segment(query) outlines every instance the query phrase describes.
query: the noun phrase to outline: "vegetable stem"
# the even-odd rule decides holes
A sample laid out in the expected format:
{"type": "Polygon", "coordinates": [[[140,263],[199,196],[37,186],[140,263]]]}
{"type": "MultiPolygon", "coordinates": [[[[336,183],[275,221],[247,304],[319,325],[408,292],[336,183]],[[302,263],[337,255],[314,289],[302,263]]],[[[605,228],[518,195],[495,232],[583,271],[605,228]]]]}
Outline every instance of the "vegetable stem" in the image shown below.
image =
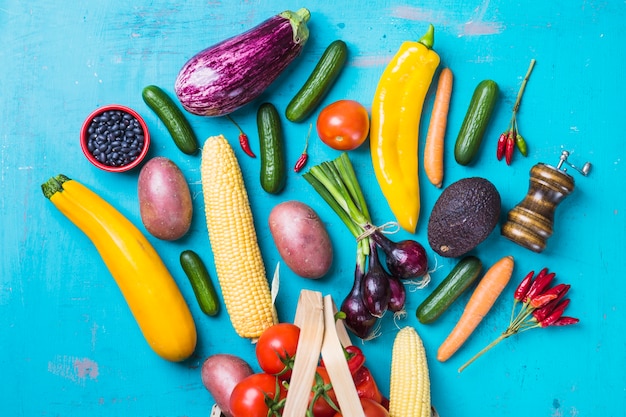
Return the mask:
{"type": "Polygon", "coordinates": [[[513,109],[514,114],[518,111],[524,91],[529,78],[532,71],[536,62],[536,60],[535,59],[531,59],[529,67],[520,87],[513,109]]]}

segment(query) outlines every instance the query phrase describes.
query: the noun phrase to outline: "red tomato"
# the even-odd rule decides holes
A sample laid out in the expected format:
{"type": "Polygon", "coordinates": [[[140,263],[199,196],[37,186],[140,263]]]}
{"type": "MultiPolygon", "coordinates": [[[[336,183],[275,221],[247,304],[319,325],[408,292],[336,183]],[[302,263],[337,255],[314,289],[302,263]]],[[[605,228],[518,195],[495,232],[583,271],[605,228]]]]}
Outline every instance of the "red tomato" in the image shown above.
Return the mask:
{"type": "MultiPolygon", "coordinates": [[[[323,398],[319,396],[313,406],[313,417],[333,417],[337,411],[323,398]]],[[[321,379],[321,384],[326,385],[330,384],[330,378],[325,367],[317,366],[317,373],[321,379]]],[[[337,398],[334,391],[332,388],[326,393],[337,408],[338,406],[337,398]]],[[[317,377],[313,385],[313,390],[318,389],[317,382],[317,377]]],[[[314,392],[312,391],[309,398],[309,404],[313,400],[314,392]]]]}
{"type": "Polygon", "coordinates": [[[263,371],[269,374],[276,375],[283,380],[288,380],[291,374],[291,369],[296,351],[300,330],[298,326],[290,323],[279,323],[268,328],[262,333],[256,345],[256,354],[259,365],[263,371]],[[289,371],[281,374],[287,366],[289,371]]]}
{"type": "Polygon", "coordinates": [[[281,410],[277,409],[277,403],[286,397],[286,391],[280,382],[275,376],[264,373],[259,373],[248,376],[238,383],[232,391],[230,399],[230,409],[233,417],[258,417],[279,416],[281,410]],[[267,403],[266,396],[274,400],[267,403]],[[270,410],[276,410],[271,413],[270,410]]]}
{"type": "MultiPolygon", "coordinates": [[[[389,413],[387,409],[386,409],[379,403],[371,399],[367,398],[360,398],[361,404],[364,411],[365,417],[389,417],[389,413]]],[[[332,417],[342,417],[342,414],[339,412],[332,417]]]]}
{"type": "Polygon", "coordinates": [[[366,139],[368,135],[370,124],[368,111],[364,106],[357,102],[352,100],[339,100],[329,105],[323,109],[318,116],[316,125],[318,134],[320,138],[325,144],[334,149],[347,151],[355,149],[361,145],[366,139]]]}

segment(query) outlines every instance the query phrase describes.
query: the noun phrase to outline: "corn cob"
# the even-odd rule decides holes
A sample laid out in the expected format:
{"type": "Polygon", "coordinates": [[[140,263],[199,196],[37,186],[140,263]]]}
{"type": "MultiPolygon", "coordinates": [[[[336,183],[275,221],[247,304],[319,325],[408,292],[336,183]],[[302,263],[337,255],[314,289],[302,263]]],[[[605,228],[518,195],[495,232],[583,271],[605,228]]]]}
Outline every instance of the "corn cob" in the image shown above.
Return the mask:
{"type": "Polygon", "coordinates": [[[235,331],[242,337],[257,339],[264,330],[277,322],[277,316],[273,305],[268,281],[255,230],[250,206],[239,164],[229,143],[223,135],[207,138],[202,151],[201,174],[202,189],[204,193],[206,221],[218,279],[226,308],[235,331]]]}
{"type": "Polygon", "coordinates": [[[431,417],[430,382],[425,350],[421,339],[414,328],[407,326],[400,330],[395,339],[392,350],[392,358],[390,384],[389,413],[391,417],[431,417]]]}

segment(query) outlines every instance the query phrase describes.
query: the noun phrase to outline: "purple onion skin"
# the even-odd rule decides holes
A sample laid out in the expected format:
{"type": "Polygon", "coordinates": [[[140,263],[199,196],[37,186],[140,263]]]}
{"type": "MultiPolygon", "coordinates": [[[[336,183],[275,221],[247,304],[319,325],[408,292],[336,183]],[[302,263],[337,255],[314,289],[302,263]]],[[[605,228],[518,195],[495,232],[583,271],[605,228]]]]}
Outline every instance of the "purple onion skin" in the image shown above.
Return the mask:
{"type": "Polygon", "coordinates": [[[425,249],[419,242],[412,240],[404,240],[395,242],[389,239],[381,233],[377,231],[370,235],[376,243],[383,251],[386,255],[386,264],[389,271],[392,275],[401,279],[409,279],[422,277],[428,273],[428,261],[425,249]]]}
{"type": "Polygon", "coordinates": [[[358,337],[365,340],[371,333],[378,319],[370,313],[363,300],[363,291],[364,271],[357,265],[355,272],[355,277],[353,286],[350,292],[342,303],[340,310],[346,315],[344,323],[347,328],[358,337]]]}
{"type": "Polygon", "coordinates": [[[363,301],[369,312],[376,317],[382,317],[387,310],[391,295],[389,284],[390,275],[383,269],[379,259],[376,246],[372,242],[370,250],[369,263],[369,268],[363,279],[363,301]]]}
{"type": "Polygon", "coordinates": [[[205,49],[194,56],[182,67],[175,82],[175,92],[182,106],[192,114],[203,116],[221,116],[231,113],[258,97],[283,71],[301,52],[308,38],[308,31],[306,24],[310,16],[308,9],[301,9],[295,13],[287,11],[266,20],[250,30],[205,49]],[[285,13],[291,13],[293,19],[288,18],[285,13]],[[295,31],[292,23],[297,24],[295,31]]]}
{"type": "Polygon", "coordinates": [[[392,275],[389,280],[390,294],[390,299],[388,305],[388,310],[395,313],[405,310],[406,296],[406,290],[403,284],[400,279],[392,275]]]}

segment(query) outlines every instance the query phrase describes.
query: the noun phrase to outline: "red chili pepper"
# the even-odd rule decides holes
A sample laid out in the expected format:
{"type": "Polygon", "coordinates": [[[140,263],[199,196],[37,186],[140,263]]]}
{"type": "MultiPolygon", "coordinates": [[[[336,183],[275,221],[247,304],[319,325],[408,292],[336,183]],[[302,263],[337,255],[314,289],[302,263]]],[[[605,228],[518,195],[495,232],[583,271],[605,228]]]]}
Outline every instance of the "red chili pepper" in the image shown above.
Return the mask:
{"type": "Polygon", "coordinates": [[[579,322],[579,319],[577,318],[565,316],[561,316],[560,318],[556,320],[553,324],[553,326],[563,326],[575,324],[579,322]]]}
{"type": "Polygon", "coordinates": [[[531,285],[534,274],[534,271],[530,271],[526,276],[520,283],[516,289],[514,293],[514,299],[518,301],[523,301],[525,298],[531,285]]]}
{"type": "Polygon", "coordinates": [[[530,300],[530,304],[534,309],[540,308],[544,306],[556,298],[557,298],[557,295],[553,294],[542,294],[530,300]]]}
{"type": "Polygon", "coordinates": [[[253,158],[257,157],[256,156],[251,149],[248,136],[246,135],[238,124],[230,115],[226,115],[227,119],[233,123],[237,128],[239,131],[239,135],[238,139],[241,147],[244,152],[249,156],[253,158]]]}
{"type": "Polygon", "coordinates": [[[555,275],[554,273],[548,273],[548,268],[543,268],[538,274],[530,288],[526,296],[525,302],[529,302],[533,298],[542,293],[546,287],[550,284],[555,275]]]}
{"type": "Polygon", "coordinates": [[[363,366],[355,373],[357,374],[353,374],[353,378],[357,391],[359,398],[369,398],[379,403],[383,401],[382,395],[371,373],[367,367],[363,366]]]}
{"type": "MultiPolygon", "coordinates": [[[[557,305],[559,304],[566,294],[570,286],[563,284],[563,287],[557,295],[557,297],[544,306],[533,311],[532,314],[534,318],[537,322],[540,322],[553,312],[557,305]]],[[[557,286],[552,289],[558,288],[557,286]]]]}
{"type": "Polygon", "coordinates": [[[505,153],[507,136],[507,132],[503,132],[500,136],[497,143],[497,150],[496,157],[497,155],[497,160],[502,160],[502,157],[503,159],[505,153]]]}
{"type": "Polygon", "coordinates": [[[256,156],[253,152],[250,147],[249,140],[248,136],[244,133],[240,133],[239,138],[240,145],[243,151],[249,156],[253,158],[257,157],[256,156]]]}
{"type": "Polygon", "coordinates": [[[516,145],[515,144],[515,139],[516,133],[512,130],[511,130],[508,135],[506,141],[505,158],[507,165],[510,165],[512,160],[513,153],[516,145]]]}
{"type": "Polygon", "coordinates": [[[540,327],[547,327],[553,325],[563,314],[565,309],[569,303],[569,299],[566,299],[559,303],[556,307],[546,318],[539,322],[540,327]]]}
{"type": "Polygon", "coordinates": [[[296,164],[294,166],[294,172],[298,172],[305,166],[307,161],[308,161],[308,154],[305,152],[306,153],[302,153],[296,162],[296,164]]]}
{"type": "Polygon", "coordinates": [[[308,155],[307,150],[308,146],[308,142],[312,126],[312,124],[310,124],[309,129],[307,136],[305,140],[305,144],[304,149],[302,153],[296,162],[294,166],[294,172],[299,172],[306,164],[308,160],[308,155]]]}

